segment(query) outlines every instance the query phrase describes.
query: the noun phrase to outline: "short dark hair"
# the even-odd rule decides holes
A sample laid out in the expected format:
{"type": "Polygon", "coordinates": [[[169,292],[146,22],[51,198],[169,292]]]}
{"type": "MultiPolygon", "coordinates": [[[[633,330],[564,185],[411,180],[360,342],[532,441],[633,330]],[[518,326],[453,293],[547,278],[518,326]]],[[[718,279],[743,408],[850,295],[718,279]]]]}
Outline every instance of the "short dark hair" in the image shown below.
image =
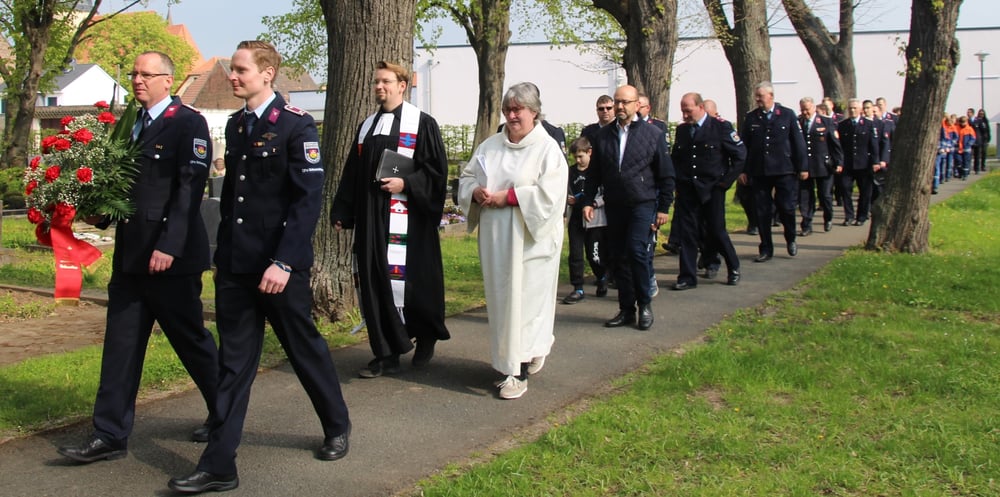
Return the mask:
{"type": "Polygon", "coordinates": [[[591,150],[592,146],[588,138],[581,136],[572,142],[570,146],[570,153],[575,155],[577,153],[583,151],[591,150]]]}

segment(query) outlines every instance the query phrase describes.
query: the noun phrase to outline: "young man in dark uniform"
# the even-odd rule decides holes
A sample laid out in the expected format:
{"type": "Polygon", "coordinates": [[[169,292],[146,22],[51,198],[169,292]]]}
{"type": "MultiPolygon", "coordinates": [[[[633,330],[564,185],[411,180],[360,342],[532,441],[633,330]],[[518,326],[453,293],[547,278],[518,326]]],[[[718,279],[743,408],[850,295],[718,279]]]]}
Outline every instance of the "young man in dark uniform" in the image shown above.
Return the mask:
{"type": "MultiPolygon", "coordinates": [[[[125,457],[135,415],[135,405],[147,345],[154,321],[158,323],[205,399],[209,412],[209,422],[213,421],[218,369],[216,343],[203,324],[201,275],[209,266],[209,246],[200,208],[211,155],[211,140],[205,119],[196,111],[169,95],[173,80],[174,65],[168,56],[159,52],[145,52],[136,58],[130,77],[135,98],[142,105],[133,136],[141,148],[136,177],[131,196],[136,206],[133,215],[117,223],[112,276],[108,286],[108,305],[100,383],[94,407],[94,434],[83,445],[59,447],[59,453],[76,461],[85,463],[125,457]]],[[[201,428],[192,436],[202,441],[208,434],[201,428]]],[[[106,227],[108,220],[97,223],[106,227]]]]}
{"type": "Polygon", "coordinates": [[[218,410],[221,420],[211,425],[208,443],[193,474],[169,480],[168,486],[175,491],[193,493],[236,489],[239,483],[235,461],[251,391],[263,346],[265,318],[271,324],[319,418],[325,438],[315,457],[322,460],[336,460],[347,455],[351,424],[327,343],[318,332],[311,314],[312,292],[309,284],[313,253],[311,239],[319,216],[324,176],[316,127],[312,117],[289,104],[271,88],[281,60],[273,45],[260,41],[242,41],[231,61],[230,81],[235,96],[246,100],[245,109],[231,115],[226,128],[226,172],[221,201],[221,218],[215,262],[218,268],[216,280],[216,312],[221,345],[218,410]]]}
{"type": "Polygon", "coordinates": [[[874,175],[880,169],[879,132],[874,122],[862,116],[862,104],[857,98],[848,101],[848,117],[838,124],[838,132],[843,151],[843,165],[835,170],[840,176],[844,196],[842,202],[845,213],[844,225],[862,226],[868,219],[870,212],[874,175]],[[858,183],[859,195],[856,211],[851,197],[854,182],[858,183]]]}

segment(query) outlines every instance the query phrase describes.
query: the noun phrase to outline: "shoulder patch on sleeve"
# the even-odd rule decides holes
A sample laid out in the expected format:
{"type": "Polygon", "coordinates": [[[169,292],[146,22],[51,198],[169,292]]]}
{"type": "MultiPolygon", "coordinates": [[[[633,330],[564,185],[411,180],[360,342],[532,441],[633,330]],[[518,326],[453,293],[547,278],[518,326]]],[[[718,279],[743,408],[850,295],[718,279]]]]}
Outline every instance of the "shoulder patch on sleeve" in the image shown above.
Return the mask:
{"type": "Polygon", "coordinates": [[[297,107],[288,104],[284,106],[284,109],[289,112],[302,116],[306,115],[306,111],[297,107]]]}
{"type": "Polygon", "coordinates": [[[188,104],[183,104],[183,106],[195,112],[200,114],[201,113],[200,110],[188,104]]]}
{"type": "Polygon", "coordinates": [[[737,143],[737,144],[742,142],[741,138],[735,130],[730,133],[730,137],[733,141],[737,143]]]}

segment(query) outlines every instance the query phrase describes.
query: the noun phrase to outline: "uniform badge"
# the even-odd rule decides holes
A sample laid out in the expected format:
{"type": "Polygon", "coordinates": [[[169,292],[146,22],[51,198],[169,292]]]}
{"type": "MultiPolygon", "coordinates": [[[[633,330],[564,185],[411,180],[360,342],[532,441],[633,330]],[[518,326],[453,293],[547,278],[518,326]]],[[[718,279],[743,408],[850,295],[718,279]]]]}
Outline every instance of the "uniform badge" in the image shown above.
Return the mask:
{"type": "Polygon", "coordinates": [[[272,132],[267,132],[262,135],[262,137],[266,140],[271,140],[277,137],[278,135],[272,132]]]}
{"type": "Polygon", "coordinates": [[[207,156],[207,140],[195,138],[193,141],[193,150],[195,157],[201,159],[205,159],[207,156]]]}
{"type": "Polygon", "coordinates": [[[738,143],[742,142],[740,137],[736,131],[732,131],[730,135],[730,137],[734,142],[738,143]]]}
{"type": "Polygon", "coordinates": [[[306,159],[308,163],[314,164],[318,164],[320,160],[320,153],[319,146],[318,142],[304,142],[303,145],[306,159]]]}

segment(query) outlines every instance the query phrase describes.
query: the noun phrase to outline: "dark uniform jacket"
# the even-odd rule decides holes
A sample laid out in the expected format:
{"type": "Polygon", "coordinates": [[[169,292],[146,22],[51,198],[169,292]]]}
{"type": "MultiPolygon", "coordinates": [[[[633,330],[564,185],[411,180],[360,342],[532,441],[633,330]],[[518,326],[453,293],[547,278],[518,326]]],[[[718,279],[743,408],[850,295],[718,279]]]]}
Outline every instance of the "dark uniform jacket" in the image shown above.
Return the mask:
{"type": "Polygon", "coordinates": [[[878,146],[878,131],[873,121],[864,117],[860,117],[856,126],[851,118],[846,118],[837,125],[844,156],[843,165],[845,171],[869,170],[880,161],[878,146]]]}
{"type": "Polygon", "coordinates": [[[985,117],[981,118],[977,117],[970,122],[975,130],[977,137],[977,141],[976,146],[980,146],[985,147],[991,140],[991,133],[989,120],[985,117]]]}
{"type": "Polygon", "coordinates": [[[888,119],[884,119],[876,116],[873,120],[878,131],[879,161],[889,163],[891,155],[891,142],[895,127],[895,121],[888,119]]]}
{"type": "Polygon", "coordinates": [[[807,169],[805,142],[794,111],[775,102],[773,114],[769,120],[765,111],[759,108],[747,113],[741,126],[740,134],[745,141],[748,150],[745,171],[748,176],[776,176],[799,173],[807,169]]]}
{"type": "Polygon", "coordinates": [[[678,184],[690,184],[694,186],[702,203],[707,202],[711,196],[712,188],[728,189],[743,171],[746,154],[746,148],[730,122],[723,119],[709,116],[705,118],[704,123],[691,136],[691,130],[694,124],[685,122],[677,126],[671,157],[675,168],[678,184]]]}
{"type": "Polygon", "coordinates": [[[324,182],[324,169],[320,155],[317,131],[313,118],[304,111],[287,105],[279,93],[253,126],[251,137],[244,137],[245,118],[243,109],[230,115],[226,130],[226,173],[221,199],[221,217],[215,263],[220,269],[236,274],[263,273],[273,260],[284,262],[295,270],[309,269],[313,262],[312,237],[320,212],[324,182]]]}
{"type": "Polygon", "coordinates": [[[607,125],[597,132],[591,159],[592,181],[587,181],[584,199],[586,205],[592,204],[600,186],[604,187],[605,201],[610,205],[629,206],[648,201],[656,201],[658,212],[668,213],[673,199],[675,172],[669,155],[664,133],[655,126],[636,119],[630,124],[623,156],[619,162],[620,139],[617,122],[607,125]]]}
{"type": "Polygon", "coordinates": [[[210,257],[207,234],[200,210],[212,154],[210,137],[206,121],[196,110],[183,104],[180,99],[175,97],[164,112],[143,132],[139,139],[141,150],[138,160],[138,169],[131,196],[135,204],[134,214],[117,223],[113,269],[130,274],[149,275],[149,262],[154,249],[175,257],[171,267],[162,274],[169,275],[196,274],[208,269],[210,257]]]}
{"type": "Polygon", "coordinates": [[[814,114],[812,118],[808,120],[804,117],[800,117],[800,123],[806,143],[808,169],[810,178],[827,177],[832,174],[837,166],[842,165],[843,155],[838,133],[837,124],[830,118],[814,114]],[[811,121],[811,129],[808,122],[811,121]]]}

